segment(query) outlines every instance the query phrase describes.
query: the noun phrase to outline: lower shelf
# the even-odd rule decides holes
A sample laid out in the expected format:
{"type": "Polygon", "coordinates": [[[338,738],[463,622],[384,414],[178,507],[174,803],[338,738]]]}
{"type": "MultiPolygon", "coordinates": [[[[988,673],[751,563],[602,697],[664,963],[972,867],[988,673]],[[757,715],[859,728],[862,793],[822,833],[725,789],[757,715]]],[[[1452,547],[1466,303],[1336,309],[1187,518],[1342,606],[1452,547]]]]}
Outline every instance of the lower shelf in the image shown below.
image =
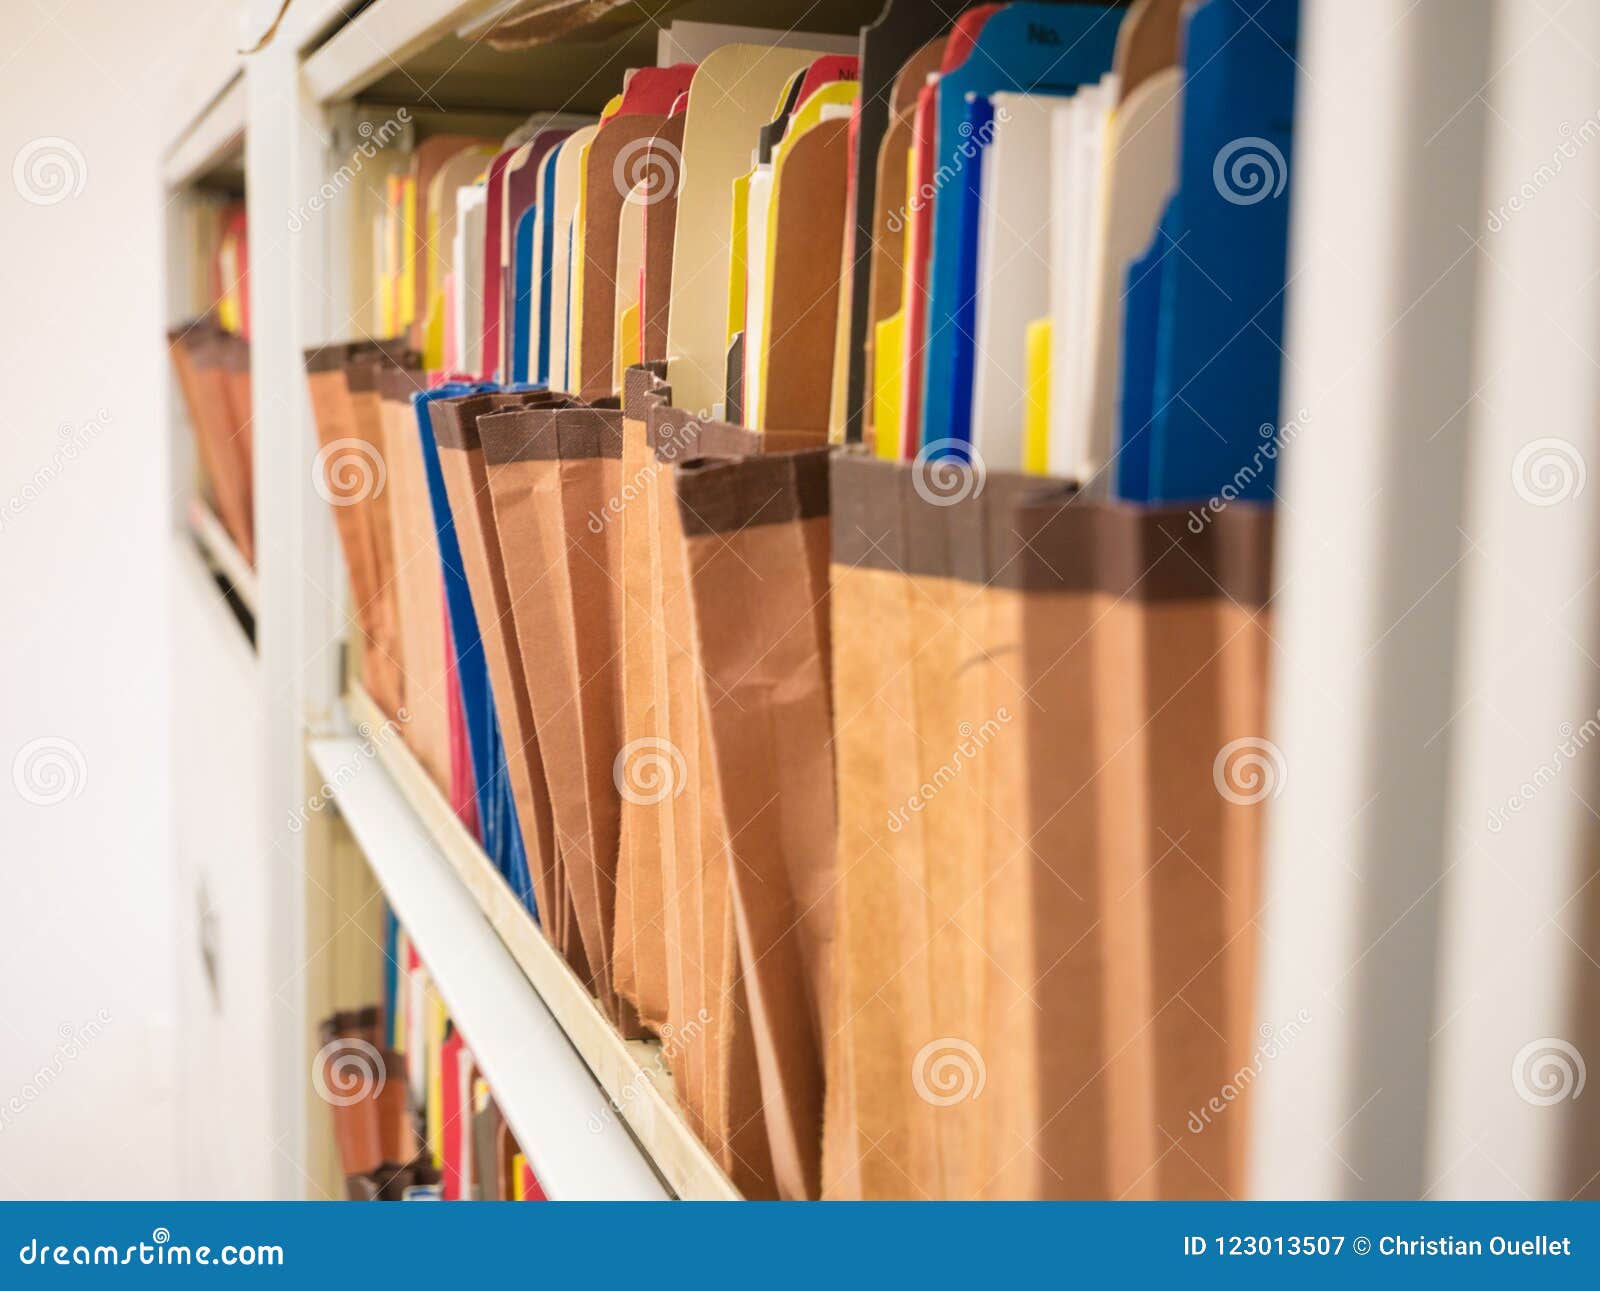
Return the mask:
{"type": "Polygon", "coordinates": [[[188,529],[207,563],[218,576],[226,582],[228,588],[253,619],[258,613],[258,585],[256,573],[210,507],[198,498],[190,498],[186,514],[188,529]]]}
{"type": "MultiPolygon", "coordinates": [[[[578,978],[552,946],[400,738],[384,735],[387,718],[365,693],[355,688],[346,697],[347,716],[370,739],[317,742],[348,746],[335,765],[346,784],[342,789],[318,756],[318,765],[348,817],[349,783],[363,779],[384,781],[390,800],[399,799],[405,810],[388,806],[368,828],[368,834],[397,828],[393,817],[401,816],[418,837],[408,850],[426,849],[433,870],[451,879],[452,899],[465,904],[474,915],[472,935],[489,946],[518,978],[520,993],[539,1006],[563,1037],[566,1056],[577,1063],[592,1096],[579,1111],[577,1103],[554,1107],[559,1133],[578,1138],[577,1148],[591,1150],[611,1139],[626,1140],[653,1165],[672,1192],[683,1199],[736,1200],[740,1195],[685,1121],[673,1095],[671,1076],[657,1043],[623,1039],[578,978]],[[354,756],[364,765],[353,777],[347,765],[354,756]]],[[[477,1055],[480,1042],[468,1012],[452,997],[447,966],[434,966],[426,932],[396,901],[396,913],[414,937],[477,1055]]],[[[393,847],[385,836],[369,845],[357,820],[350,823],[386,891],[395,865],[372,854],[372,846],[393,847]]],[[[536,1139],[522,1137],[518,1139],[534,1158],[538,1173],[536,1139]]],[[[498,1102],[502,1096],[501,1080],[485,1066],[498,1102]]],[[[522,1082],[541,1082],[538,1067],[521,1073],[522,1082]]],[[[501,1102],[509,1121],[520,1131],[510,1105],[501,1102]]]]}

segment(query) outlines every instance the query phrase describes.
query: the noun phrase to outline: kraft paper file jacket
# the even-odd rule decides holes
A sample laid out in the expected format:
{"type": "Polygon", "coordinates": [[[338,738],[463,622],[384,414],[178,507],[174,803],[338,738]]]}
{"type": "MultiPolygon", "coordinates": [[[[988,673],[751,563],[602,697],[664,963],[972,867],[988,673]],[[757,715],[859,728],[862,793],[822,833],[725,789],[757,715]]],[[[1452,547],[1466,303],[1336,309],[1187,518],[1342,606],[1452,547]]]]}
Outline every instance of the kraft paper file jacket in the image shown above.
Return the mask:
{"type": "Polygon", "coordinates": [[[169,349],[194,434],[204,484],[214,504],[218,519],[248,563],[254,564],[252,424],[249,343],[244,337],[228,333],[207,319],[173,330],[169,335],[169,349]]]}
{"type": "Polygon", "coordinates": [[[360,632],[362,679],[372,697],[390,718],[398,718],[404,706],[398,600],[395,588],[394,538],[391,518],[381,406],[377,385],[379,369],[391,362],[381,341],[324,347],[306,353],[307,380],[320,447],[317,459],[319,490],[330,502],[351,585],[354,615],[360,632]]]}
{"type": "Polygon", "coordinates": [[[392,1199],[383,1195],[387,1180],[418,1165],[419,1144],[405,1080],[376,1080],[379,1067],[383,1073],[402,1070],[403,1060],[385,1041],[382,1009],[370,1007],[359,1010],[342,1011],[322,1021],[320,1032],[319,1066],[312,1078],[319,1091],[326,1091],[333,1121],[334,1139],[350,1200],[392,1199]]]}
{"type": "Polygon", "coordinates": [[[566,939],[569,956],[580,946],[588,981],[612,1019],[631,1032],[638,1027],[631,1008],[620,1005],[612,982],[612,945],[621,802],[613,770],[620,725],[620,535],[606,526],[590,527],[588,517],[618,491],[621,454],[621,410],[558,400],[545,407],[523,407],[480,416],[478,424],[519,647],[538,739],[543,747],[562,752],[546,760],[554,833],[569,896],[575,935],[566,939]]]}
{"type": "Polygon", "coordinates": [[[408,718],[401,728],[404,740],[441,792],[448,796],[453,781],[443,585],[438,546],[412,397],[426,388],[425,373],[413,366],[386,366],[379,371],[380,416],[396,575],[395,588],[401,609],[400,627],[403,691],[408,718]]]}
{"type": "MultiPolygon", "coordinates": [[[[826,675],[827,601],[821,582],[827,460],[821,431],[759,433],[673,408],[670,389],[645,367],[628,373],[626,433],[645,463],[621,509],[625,529],[650,556],[649,571],[632,610],[626,714],[631,749],[655,754],[672,778],[637,804],[638,866],[635,930],[650,929],[656,890],[647,858],[658,855],[668,1020],[662,1037],[704,1027],[700,1040],[672,1060],[679,1096],[697,1129],[746,1196],[817,1196],[832,838],[832,799],[826,675]]],[[[649,993],[650,942],[639,936],[638,985],[649,993]]]]}
{"type": "MultiPolygon", "coordinates": [[[[635,367],[626,371],[623,398],[621,484],[616,508],[597,516],[598,523],[620,524],[622,547],[622,748],[643,752],[660,750],[666,710],[657,701],[656,634],[662,563],[656,509],[661,495],[654,478],[672,463],[660,464],[648,440],[648,406],[664,364],[653,368],[635,367]]],[[[681,979],[676,999],[670,990],[664,910],[668,837],[672,829],[672,783],[622,797],[615,938],[615,982],[617,991],[633,1005],[645,1025],[657,1031],[681,1021],[681,979]]]]}
{"type": "Polygon", "coordinates": [[[727,830],[725,863],[777,1195],[789,1199],[814,1198],[819,1194],[824,1053],[829,1032],[833,933],[834,798],[829,674],[827,449],[726,459],[698,458],[674,471],[711,757],[707,774],[727,830]]]}
{"type": "Polygon", "coordinates": [[[833,615],[859,630],[833,633],[840,813],[837,999],[842,1024],[830,1069],[824,1196],[994,1198],[1218,1197],[1242,1193],[1245,1116],[1236,1108],[1195,1132],[1188,1119],[1250,1062],[1260,798],[1247,774],[1264,756],[1270,513],[1241,504],[1196,527],[1187,512],[1103,504],[1026,477],[991,474],[981,484],[955,464],[887,464],[848,454],[833,466],[833,615]]]}

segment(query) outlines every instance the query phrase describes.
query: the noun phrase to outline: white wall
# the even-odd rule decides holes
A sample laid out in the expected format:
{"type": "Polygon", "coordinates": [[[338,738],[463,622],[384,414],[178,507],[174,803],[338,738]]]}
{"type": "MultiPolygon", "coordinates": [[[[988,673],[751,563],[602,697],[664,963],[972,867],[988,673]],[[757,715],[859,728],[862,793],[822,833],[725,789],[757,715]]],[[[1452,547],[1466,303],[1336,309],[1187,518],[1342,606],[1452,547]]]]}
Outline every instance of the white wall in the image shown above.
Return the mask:
{"type": "MultiPolygon", "coordinates": [[[[178,890],[169,730],[178,631],[185,685],[208,702],[179,743],[211,730],[215,784],[198,789],[202,801],[226,784],[227,757],[249,740],[227,707],[241,668],[209,590],[185,569],[171,531],[166,438],[161,152],[238,40],[232,5],[146,0],[134,5],[46,0],[7,6],[0,79],[0,369],[5,378],[4,434],[0,434],[0,605],[5,606],[0,676],[0,1164],[0,1197],[169,1196],[181,1193],[177,979],[195,960],[176,940],[178,890]],[[51,175],[15,173],[15,159],[40,138],[66,139],[69,195],[43,205],[51,175]],[[52,781],[43,762],[30,796],[47,797],[64,782],[69,796],[49,806],[26,800],[12,773],[20,749],[50,739],[68,781],[52,781]]],[[[195,815],[240,819],[224,802],[209,801],[195,815]]],[[[250,1081],[228,1091],[222,1069],[216,1097],[249,1098],[250,1081]]],[[[212,864],[242,864],[224,835],[212,864]]]]}

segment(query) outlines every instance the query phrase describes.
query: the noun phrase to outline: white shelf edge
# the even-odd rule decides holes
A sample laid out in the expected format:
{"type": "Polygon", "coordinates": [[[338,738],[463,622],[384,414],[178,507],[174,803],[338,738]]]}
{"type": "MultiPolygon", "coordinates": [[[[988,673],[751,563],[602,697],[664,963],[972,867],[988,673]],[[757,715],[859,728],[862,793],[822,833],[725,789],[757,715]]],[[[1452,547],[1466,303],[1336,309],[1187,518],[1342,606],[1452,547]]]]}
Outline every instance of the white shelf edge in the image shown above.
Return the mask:
{"type": "Polygon", "coordinates": [[[608,1113],[609,1103],[565,1033],[483,916],[434,837],[385,768],[373,760],[373,745],[354,738],[312,740],[309,751],[400,921],[414,941],[519,1144],[549,1197],[558,1200],[662,1200],[670,1196],[637,1143],[608,1113]]]}
{"type": "Polygon", "coordinates": [[[179,189],[193,181],[241,146],[245,134],[247,115],[247,94],[244,74],[236,72],[232,79],[174,144],[162,162],[163,178],[169,189],[179,189]]]}
{"type": "MultiPolygon", "coordinates": [[[[545,936],[400,738],[381,738],[374,741],[378,761],[419,818],[520,971],[540,997],[604,1091],[607,1123],[620,1114],[677,1196],[687,1200],[739,1200],[741,1195],[684,1119],[672,1090],[670,1074],[655,1042],[624,1040],[599,1008],[597,1002],[545,936]]],[[[352,687],[345,700],[348,717],[363,731],[381,733],[389,719],[359,687],[352,687]]]]}
{"type": "Polygon", "coordinates": [[[302,68],[303,82],[314,100],[326,104],[353,97],[398,65],[436,41],[499,6],[502,0],[378,0],[355,16],[305,59],[302,68]]]}
{"type": "Polygon", "coordinates": [[[230,583],[239,599],[254,617],[259,617],[257,576],[211,509],[199,498],[190,498],[187,510],[188,529],[208,560],[230,583]]]}

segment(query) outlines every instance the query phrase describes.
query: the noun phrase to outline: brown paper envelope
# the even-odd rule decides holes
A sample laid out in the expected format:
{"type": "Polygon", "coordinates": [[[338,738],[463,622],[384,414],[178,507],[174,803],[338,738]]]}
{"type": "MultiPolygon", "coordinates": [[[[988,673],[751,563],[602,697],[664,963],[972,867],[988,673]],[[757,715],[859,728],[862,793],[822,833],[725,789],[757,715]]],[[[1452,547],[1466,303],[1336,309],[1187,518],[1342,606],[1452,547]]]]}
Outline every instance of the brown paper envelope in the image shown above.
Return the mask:
{"type": "Polygon", "coordinates": [[[830,1117],[843,1108],[850,1122],[828,1138],[836,1150],[825,1163],[823,1195],[872,1199],[925,1196],[906,1168],[910,1161],[913,1035],[927,1037],[929,1007],[907,984],[927,944],[926,906],[904,829],[891,830],[892,768],[916,764],[908,658],[911,648],[905,605],[906,534],[899,477],[894,467],[853,451],[837,456],[831,472],[832,556],[831,604],[835,623],[851,627],[832,636],[839,827],[837,859],[841,990],[838,1027],[829,1049],[841,1053],[836,1067],[849,1086],[828,1101],[830,1117]]]}
{"type": "Polygon", "coordinates": [[[682,523],[668,471],[672,464],[697,456],[752,451],[761,441],[751,432],[717,423],[702,423],[685,411],[667,406],[668,389],[661,385],[649,410],[647,437],[659,468],[651,477],[652,512],[657,523],[660,596],[655,639],[658,712],[666,713],[667,740],[681,759],[683,791],[664,800],[662,847],[664,933],[667,944],[669,1005],[679,1000],[684,1024],[706,1016],[704,1042],[686,1050],[674,1067],[675,1082],[692,1123],[707,1144],[726,1144],[724,1100],[713,1105],[725,1088],[723,1077],[729,1057],[730,1011],[718,1003],[731,985],[731,955],[716,956],[706,948],[730,945],[731,907],[725,898],[718,904],[716,885],[707,894],[706,871],[711,857],[722,858],[719,840],[723,835],[715,792],[706,793],[702,753],[706,727],[682,523]]]}
{"type": "MultiPolygon", "coordinates": [[[[577,649],[574,701],[580,716],[592,877],[601,924],[603,953],[609,989],[614,926],[622,792],[638,789],[628,780],[629,766],[622,756],[622,672],[621,668],[622,538],[619,526],[596,521],[621,493],[622,414],[617,407],[569,409],[556,414],[560,467],[562,516],[577,649]]],[[[638,1019],[624,1000],[617,1013],[625,1032],[638,1034],[638,1019]]]]}
{"type": "Polygon", "coordinates": [[[553,894],[554,837],[548,783],[517,642],[509,592],[477,426],[479,415],[521,405],[537,406],[552,399],[546,392],[515,394],[490,394],[434,401],[429,406],[445,484],[461,543],[464,567],[484,647],[495,704],[503,732],[511,783],[540,919],[547,922],[555,905],[553,894]]]}
{"type": "Polygon", "coordinates": [[[913,692],[914,759],[891,764],[892,799],[886,809],[902,813],[901,839],[920,843],[920,854],[908,863],[921,880],[926,907],[927,954],[912,963],[928,974],[915,988],[927,995],[927,1033],[910,1035],[918,1097],[914,1105],[912,1150],[917,1182],[928,1195],[965,1201],[977,1194],[983,1062],[984,904],[981,853],[983,796],[976,761],[993,716],[985,704],[981,613],[984,564],[983,495],[973,475],[949,497],[926,486],[928,473],[959,471],[959,466],[928,464],[899,472],[908,543],[904,593],[912,648],[905,660],[913,692]],[[935,1173],[927,1175],[929,1152],[936,1153],[935,1173]]]}
{"type": "MultiPolygon", "coordinates": [[[[707,1143],[723,1169],[733,1171],[732,1130],[733,1067],[740,1040],[745,1038],[753,1061],[753,1044],[741,1023],[743,998],[728,872],[727,832],[715,783],[709,732],[709,714],[701,689],[698,640],[694,641],[689,667],[694,741],[689,757],[697,769],[692,809],[698,808],[698,853],[690,857],[697,914],[693,927],[697,935],[691,968],[698,968],[690,999],[708,1018],[699,1074],[707,1143]]],[[[685,568],[684,603],[693,639],[692,607],[685,568]]]]}
{"type": "Polygon", "coordinates": [[[216,448],[219,437],[211,431],[220,403],[220,378],[213,364],[209,371],[198,361],[203,337],[199,334],[209,325],[199,322],[169,333],[169,351],[190,422],[200,466],[202,490],[211,498],[221,520],[222,504],[218,481],[223,472],[222,459],[216,448]]]}
{"type": "Polygon", "coordinates": [[[628,154],[643,148],[667,123],[668,117],[643,113],[618,116],[604,124],[589,146],[584,189],[585,213],[581,355],[583,371],[579,373],[576,388],[585,398],[604,398],[620,390],[623,374],[615,371],[615,305],[617,290],[618,237],[623,207],[630,197],[617,178],[619,162],[623,164],[623,179],[631,185],[638,167],[627,167],[628,154]]]}
{"type": "Polygon", "coordinates": [[[444,602],[441,564],[424,470],[419,433],[410,395],[427,387],[421,370],[386,366],[378,376],[393,538],[404,673],[404,702],[411,719],[402,727],[405,740],[441,791],[448,796],[452,777],[447,702],[444,602]]]}
{"type": "Polygon", "coordinates": [[[357,342],[306,352],[307,380],[321,448],[322,492],[330,501],[347,567],[362,644],[362,679],[367,691],[390,718],[397,718],[402,708],[402,652],[395,581],[394,540],[378,378],[379,371],[407,355],[400,349],[392,359],[384,342],[357,342]]]}
{"type": "MultiPolygon", "coordinates": [[[[652,590],[658,590],[652,646],[655,663],[657,713],[665,715],[666,739],[681,760],[682,791],[663,799],[662,836],[663,921],[667,960],[670,1023],[676,1011],[680,1028],[705,1015],[715,1025],[711,1012],[703,936],[703,875],[707,845],[702,841],[701,738],[701,703],[683,528],[671,481],[670,465],[695,453],[699,426],[688,414],[658,402],[649,409],[647,436],[659,468],[650,478],[651,513],[657,526],[652,590]]],[[[675,1083],[692,1125],[703,1141],[712,1142],[715,1123],[710,1114],[709,1072],[714,1068],[711,1036],[701,1043],[685,1049],[673,1065],[675,1083]]]]}
{"type": "MultiPolygon", "coordinates": [[[[585,729],[603,721],[612,704],[609,696],[583,697],[580,671],[610,658],[615,649],[586,635],[597,625],[605,633],[609,608],[592,602],[593,578],[569,557],[564,491],[601,507],[585,488],[581,463],[562,461],[562,419],[569,409],[516,409],[480,417],[478,423],[522,662],[539,742],[553,753],[546,763],[556,841],[588,972],[587,982],[613,1019],[620,1016],[609,978],[616,837],[616,787],[610,776],[615,743],[602,748],[585,739],[585,729]],[[580,607],[574,595],[573,572],[587,601],[580,607]],[[573,476],[570,490],[563,475],[573,476]]],[[[598,451],[606,429],[591,409],[574,409],[567,437],[573,450],[587,436],[598,451]]],[[[580,553],[577,560],[589,566],[592,557],[580,553]]],[[[611,435],[620,442],[620,426],[611,435]]]]}
{"type": "MultiPolygon", "coordinates": [[[[1271,555],[1273,546],[1271,511],[1235,504],[1217,521],[1218,579],[1224,592],[1215,602],[1222,645],[1222,738],[1243,753],[1266,754],[1262,770],[1272,763],[1262,737],[1270,737],[1268,696],[1272,663],[1271,555]]],[[[1288,1024],[1295,1019],[1258,1019],[1254,1010],[1259,954],[1258,938],[1252,925],[1260,910],[1266,806],[1278,785],[1245,786],[1244,801],[1226,803],[1223,814],[1223,887],[1230,897],[1225,925],[1226,991],[1229,1003],[1229,1074],[1252,1067],[1264,1040],[1262,1028],[1288,1024]],[[1252,802],[1263,787],[1268,794],[1252,802]]],[[[1246,1113],[1230,1138],[1225,1185],[1234,1196],[1245,1196],[1249,1142],[1247,1108],[1235,1108],[1246,1113]]]]}
{"type": "Polygon", "coordinates": [[[702,694],[698,695],[698,745],[691,756],[700,766],[698,802],[702,850],[698,858],[700,1011],[695,1015],[705,1020],[699,1067],[706,1143],[719,1165],[745,1197],[769,1200],[777,1195],[765,1123],[762,1116],[762,1091],[735,925],[730,873],[729,834],[714,771],[708,707],[702,694]]]}
{"type": "MultiPolygon", "coordinates": [[[[1113,1061],[1114,1115],[1120,1094],[1117,1066],[1133,1078],[1128,1092],[1147,1095],[1146,1111],[1124,1107],[1145,1139],[1131,1145],[1149,1161],[1129,1188],[1169,1200],[1239,1196],[1237,1137],[1243,1134],[1247,1109],[1229,1106],[1209,1120],[1198,1115],[1231,1084],[1253,1016],[1248,992],[1240,992],[1254,955],[1247,910],[1254,900],[1255,880],[1227,846],[1231,799],[1264,783],[1268,794],[1283,772],[1261,730],[1245,733],[1244,763],[1228,763],[1230,725],[1223,715],[1233,641],[1221,639],[1220,599],[1258,607],[1267,582],[1266,524],[1247,529],[1259,549],[1256,559],[1223,559],[1231,528],[1217,521],[1195,533],[1180,510],[1107,507],[1099,522],[1097,584],[1108,605],[1097,672],[1109,755],[1100,782],[1106,825],[1102,855],[1111,869],[1106,881],[1114,985],[1111,1021],[1126,1020],[1110,1037],[1124,1057],[1113,1061]]],[[[1260,706],[1235,700],[1229,706],[1235,722],[1260,706]]],[[[1241,629],[1236,634],[1248,656],[1251,637],[1241,629]]],[[[1132,1154],[1123,1162],[1130,1171],[1140,1160],[1132,1154]]]]}
{"type": "Polygon", "coordinates": [[[381,451],[357,431],[347,347],[337,346],[309,352],[306,357],[308,391],[321,450],[317,456],[322,468],[318,489],[329,499],[350,582],[354,611],[361,638],[364,680],[370,693],[392,718],[398,705],[384,657],[384,631],[378,611],[380,577],[373,532],[373,516],[369,501],[381,478],[387,494],[386,472],[381,451]]]}
{"type": "Polygon", "coordinates": [[[719,1154],[719,1163],[742,1196],[752,1200],[775,1200],[779,1197],[762,1108],[762,1092],[757,1066],[754,1031],[749,1012],[745,981],[732,928],[731,903],[727,904],[727,937],[733,968],[733,983],[728,993],[730,1024],[725,1030],[727,1035],[726,1082],[726,1149],[719,1154]]]}
{"type": "MultiPolygon", "coordinates": [[[[731,888],[728,881],[728,826],[714,772],[708,705],[688,590],[682,521],[669,493],[656,517],[664,525],[661,633],[667,683],[661,701],[668,713],[669,737],[683,757],[686,791],[673,807],[672,843],[664,851],[664,880],[670,882],[664,913],[681,951],[676,971],[669,966],[670,984],[681,983],[686,1016],[695,1019],[703,1008],[710,1016],[707,1043],[689,1057],[683,1083],[685,1103],[695,1108],[706,1139],[752,1161],[749,1150],[728,1142],[730,1133],[748,1133],[741,1107],[759,1111],[751,1086],[758,1082],[752,1038],[738,1029],[744,1012],[723,1004],[740,985],[731,888]]],[[[701,421],[685,411],[666,406],[667,388],[663,383],[649,412],[649,438],[659,463],[818,446],[823,436],[809,432],[764,435],[725,423],[701,421]]]]}
{"type": "MultiPolygon", "coordinates": [[[[686,635],[681,525],[671,488],[670,471],[659,466],[646,477],[645,491],[650,557],[649,612],[650,671],[655,730],[674,748],[682,750],[681,714],[675,724],[672,697],[682,675],[681,663],[672,662],[686,635]]],[[[682,792],[665,796],[657,806],[657,833],[661,872],[661,923],[667,1005],[666,1025],[681,1033],[690,1014],[688,1006],[687,861],[679,863],[680,840],[689,835],[689,822],[681,820],[695,800],[685,798],[693,779],[685,760],[682,792]]],[[[686,1053],[671,1062],[675,1088],[693,1127],[703,1130],[700,1100],[694,1082],[695,1056],[686,1053]]],[[[647,419],[646,436],[652,459],[656,460],[655,426],[647,419]]],[[[674,452],[670,438],[665,450],[674,452]]]]}
{"type": "MultiPolygon", "coordinates": [[[[391,494],[386,483],[353,508],[363,513],[371,558],[372,598],[368,606],[372,650],[366,662],[365,675],[374,698],[391,718],[397,718],[402,704],[403,653],[399,633],[393,527],[390,514],[391,494]]],[[[387,362],[385,356],[360,354],[348,361],[345,370],[355,435],[378,460],[383,460],[384,440],[381,397],[377,387],[378,374],[387,362]]]]}
{"type": "Polygon", "coordinates": [[[986,890],[988,898],[986,943],[991,960],[986,1007],[991,1102],[985,1154],[987,1194],[1002,1199],[1098,1199],[1117,1195],[1108,1177],[1109,1104],[1106,996],[1107,937],[1103,921],[1096,776],[1103,751],[1095,744],[1097,623],[1106,606],[1094,589],[1096,509],[1058,488],[1051,496],[991,517],[1004,532],[985,593],[994,666],[990,693],[1011,716],[1005,734],[984,748],[986,890]]]}
{"type": "Polygon", "coordinates": [[[376,1094],[380,1156],[382,1162],[402,1162],[412,1160],[418,1149],[414,1122],[409,1105],[408,1089],[403,1074],[405,1067],[405,1056],[384,1048],[381,1052],[382,1071],[389,1073],[376,1094]]]}
{"type": "Polygon", "coordinates": [[[235,480],[239,506],[241,510],[239,544],[248,561],[254,565],[253,448],[253,415],[249,341],[237,335],[227,335],[217,339],[223,384],[231,431],[227,443],[231,471],[235,480]]]}
{"type": "MultiPolygon", "coordinates": [[[[693,619],[682,525],[669,485],[663,484],[656,511],[660,530],[663,705],[667,714],[668,741],[683,757],[683,791],[672,804],[669,860],[664,863],[665,909],[669,947],[676,943],[676,964],[669,962],[669,991],[676,976],[685,1019],[699,1016],[708,1006],[705,960],[701,931],[704,852],[702,839],[699,682],[693,644],[693,619]]],[[[681,1093],[699,1134],[708,1139],[707,1045],[685,1051],[681,1065],[681,1093]]]]}
{"type": "Polygon", "coordinates": [[[244,494],[247,481],[239,475],[234,439],[238,429],[230,402],[224,356],[226,337],[211,325],[199,325],[173,338],[170,348],[188,407],[202,469],[216,506],[218,518],[247,561],[253,564],[254,555],[250,503],[244,494]]]}
{"type": "Polygon", "coordinates": [[[384,1160],[379,1107],[381,1092],[375,1081],[361,1079],[362,1071],[367,1065],[360,1047],[368,1043],[338,1025],[342,1016],[323,1020],[321,1027],[322,1046],[317,1056],[321,1066],[315,1075],[318,1088],[329,1092],[335,1144],[339,1154],[342,1173],[348,1176],[370,1173],[384,1160]]]}
{"type": "MultiPolygon", "coordinates": [[[[649,492],[655,475],[661,473],[648,442],[648,409],[644,402],[652,380],[648,371],[638,367],[628,372],[624,397],[623,448],[619,515],[607,514],[601,522],[620,525],[622,536],[622,603],[623,747],[637,747],[640,741],[666,740],[664,713],[657,708],[654,641],[655,528],[649,492]]],[[[619,851],[617,920],[614,947],[614,978],[618,993],[633,1003],[645,1023],[658,1031],[670,1018],[662,882],[662,826],[670,818],[670,792],[654,802],[655,794],[629,796],[622,802],[622,844],[619,851]]]]}
{"type": "MultiPolygon", "coordinates": [[[[741,989],[730,891],[726,879],[726,827],[719,794],[709,779],[710,740],[687,577],[683,531],[668,471],[673,463],[699,455],[722,456],[760,451],[763,437],[740,427],[703,421],[669,405],[670,389],[645,367],[631,373],[630,404],[647,413],[647,437],[656,469],[646,472],[644,491],[656,541],[652,542],[650,653],[657,727],[665,729],[669,756],[682,770],[682,790],[659,803],[663,950],[666,963],[668,1028],[679,1033],[684,1026],[704,1029],[703,1042],[674,1053],[671,1070],[689,1122],[731,1170],[736,1164],[727,1153],[754,1160],[736,1137],[749,1132],[737,1110],[750,1093],[738,1072],[747,1071],[754,1082],[754,1046],[735,1021],[744,1011],[726,1004],[741,989]]],[[[814,447],[819,436],[770,436],[773,446],[802,442],[814,447]]],[[[757,1102],[749,1104],[764,1151],[764,1130],[757,1102]]]]}
{"type": "Polygon", "coordinates": [[[760,407],[756,409],[754,425],[826,433],[828,429],[848,185],[849,121],[838,118],[817,124],[786,149],[776,168],[773,199],[776,210],[765,355],[760,359],[764,373],[760,407]]]}
{"type": "Polygon", "coordinates": [[[679,467],[676,476],[711,737],[713,779],[729,837],[727,866],[764,1109],[779,1195],[792,1200],[817,1196],[821,1131],[823,1021],[832,952],[833,776],[826,648],[826,588],[819,595],[810,553],[826,547],[827,453],[823,450],[726,461],[702,459],[679,467]]]}

